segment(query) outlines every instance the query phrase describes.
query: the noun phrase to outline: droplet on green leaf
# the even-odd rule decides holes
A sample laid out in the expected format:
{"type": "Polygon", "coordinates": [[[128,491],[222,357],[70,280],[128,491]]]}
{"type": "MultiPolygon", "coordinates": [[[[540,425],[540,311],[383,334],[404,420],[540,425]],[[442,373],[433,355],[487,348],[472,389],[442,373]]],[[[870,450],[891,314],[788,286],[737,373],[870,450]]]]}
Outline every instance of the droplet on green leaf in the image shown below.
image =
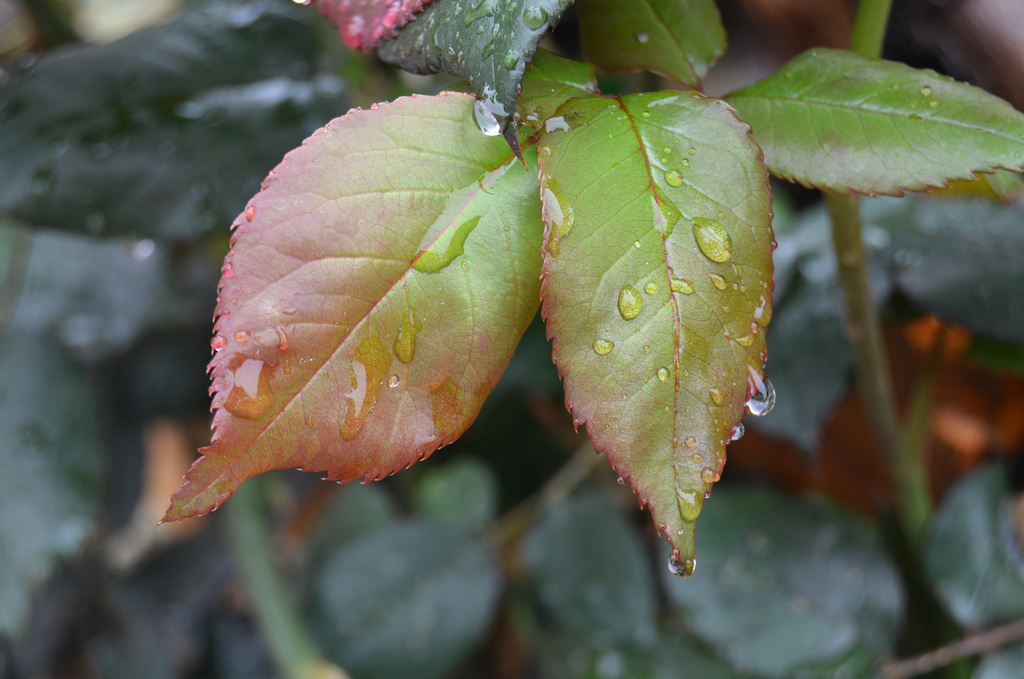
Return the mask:
{"type": "Polygon", "coordinates": [[[452,237],[443,253],[439,254],[432,249],[417,251],[412,267],[417,271],[425,273],[438,273],[450,264],[455,258],[464,254],[464,247],[466,239],[475,228],[480,220],[481,216],[477,215],[463,222],[452,237]]]}
{"type": "Polygon", "coordinates": [[[690,295],[694,293],[695,289],[692,283],[684,279],[672,278],[671,281],[671,288],[672,292],[679,292],[686,295],[690,295]]]}
{"type": "Polygon", "coordinates": [[[642,300],[638,291],[632,285],[625,285],[620,291],[618,302],[618,308],[622,317],[626,320],[632,320],[638,316],[642,307],[642,300]]]}
{"type": "Polygon", "coordinates": [[[403,316],[393,344],[393,348],[396,355],[401,362],[407,364],[411,362],[415,356],[416,344],[416,336],[418,332],[422,327],[422,324],[416,316],[410,307],[407,312],[403,316]]]}
{"type": "Polygon", "coordinates": [[[658,289],[658,284],[653,281],[648,281],[644,286],[644,292],[648,294],[648,295],[652,295],[656,293],[658,289]]]}
{"type": "Polygon", "coordinates": [[[680,186],[683,182],[683,177],[678,171],[674,170],[670,170],[665,173],[665,178],[667,183],[671,186],[676,187],[680,186]]]}
{"type": "Polygon", "coordinates": [[[548,18],[548,14],[544,9],[536,7],[527,7],[523,13],[523,22],[530,29],[535,30],[539,29],[544,25],[548,18]]]}
{"type": "Polygon", "coordinates": [[[599,338],[594,341],[593,348],[596,353],[600,355],[606,355],[610,353],[614,347],[614,341],[599,338]]]}
{"type": "Polygon", "coordinates": [[[718,263],[728,261],[732,255],[732,244],[730,236],[723,225],[715,220],[698,217],[693,219],[693,234],[702,253],[711,260],[718,263]]]}

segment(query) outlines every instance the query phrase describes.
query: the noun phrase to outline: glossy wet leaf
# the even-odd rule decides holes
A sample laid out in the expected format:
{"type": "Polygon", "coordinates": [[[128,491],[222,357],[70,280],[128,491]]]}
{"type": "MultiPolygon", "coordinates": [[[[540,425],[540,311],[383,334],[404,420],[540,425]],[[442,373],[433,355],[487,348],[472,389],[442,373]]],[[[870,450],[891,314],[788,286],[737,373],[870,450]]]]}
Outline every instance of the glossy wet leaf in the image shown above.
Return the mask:
{"type": "Polygon", "coordinates": [[[977,629],[1024,617],[1024,560],[1021,546],[1011,524],[1010,496],[1006,472],[1001,465],[990,465],[964,478],[946,496],[934,516],[923,547],[924,571],[948,611],[957,622],[969,629],[977,629]]]}
{"type": "Polygon", "coordinates": [[[892,653],[902,614],[902,595],[899,576],[883,550],[880,536],[873,526],[820,499],[798,499],[751,488],[722,488],[703,513],[698,533],[701,547],[701,567],[688,582],[665,575],[669,595],[695,633],[717,649],[735,668],[765,677],[834,676],[823,671],[801,673],[801,668],[833,668],[892,653]]]}
{"type": "Polygon", "coordinates": [[[354,676],[369,679],[414,676],[426,679],[448,676],[461,659],[487,636],[501,590],[501,571],[489,544],[475,539],[467,529],[449,524],[422,521],[390,526],[343,546],[329,558],[314,579],[315,597],[311,603],[312,627],[326,653],[354,676]]]}
{"type": "Polygon", "coordinates": [[[1024,207],[1003,205],[982,199],[964,200],[919,199],[915,201],[903,220],[892,224],[891,264],[895,286],[920,308],[941,318],[1003,341],[1024,344],[1024,307],[1020,303],[1020,292],[1024,287],[1024,262],[1019,255],[1024,249],[1024,207]]]}
{"type": "Polygon", "coordinates": [[[313,32],[288,9],[232,5],[194,12],[169,25],[142,31],[109,45],[73,47],[44,54],[32,67],[16,71],[0,89],[0,210],[28,223],[91,233],[124,233],[186,239],[228,222],[274,164],[313,130],[343,109],[340,80],[332,76],[314,77],[313,32]]]}
{"type": "Polygon", "coordinates": [[[378,54],[386,62],[417,73],[449,73],[467,81],[482,101],[476,113],[483,127],[495,126],[495,133],[503,129],[513,148],[519,147],[514,125],[504,125],[515,111],[515,104],[527,66],[531,62],[541,40],[556,23],[573,0],[436,0],[396,37],[380,46],[378,54]]]}
{"type": "Polygon", "coordinates": [[[561,503],[543,517],[524,539],[522,555],[528,579],[538,601],[558,631],[569,634],[596,649],[628,644],[651,647],[655,638],[657,602],[653,577],[635,533],[619,511],[604,498],[596,494],[589,494],[561,503]]]}
{"type": "Polygon", "coordinates": [[[809,186],[847,193],[902,195],[903,190],[921,190],[1001,168],[1016,170],[1024,169],[1024,116],[1004,101],[977,88],[948,79],[933,72],[837,50],[815,49],[800,55],[770,77],[725,97],[752,126],[755,138],[764,150],[766,164],[774,175],[809,186]]]}
{"type": "Polygon", "coordinates": [[[578,5],[584,51],[589,61],[609,70],[650,71],[663,75],[685,85],[697,86],[710,67],[725,50],[727,38],[714,0],[634,0],[628,3],[617,0],[579,0],[578,5]]]}
{"type": "Polygon", "coordinates": [[[101,499],[101,446],[94,411],[95,396],[84,370],[53,343],[19,333],[0,336],[0,474],[0,592],[0,633],[10,636],[19,634],[28,617],[30,597],[60,560],[76,554],[90,536],[101,499]]]}
{"type": "Polygon", "coordinates": [[[692,92],[662,92],[615,99],[592,97],[572,99],[559,109],[560,125],[547,125],[538,142],[545,221],[543,311],[570,407],[577,422],[584,423],[597,451],[605,451],[618,474],[628,481],[685,560],[693,557],[693,524],[725,461],[725,445],[743,414],[751,375],[759,376],[764,358],[764,327],[770,318],[772,285],[770,203],[766,174],[747,129],[723,103],[692,92]]]}
{"type": "Polygon", "coordinates": [[[434,0],[313,0],[321,14],[330,20],[339,31],[348,48],[370,51],[376,48],[380,42],[394,37],[401,28],[414,19],[416,15],[434,0]]]}
{"type": "Polygon", "coordinates": [[[535,131],[540,128],[547,119],[555,115],[557,108],[569,98],[597,94],[596,70],[591,65],[562,58],[543,49],[538,51],[531,66],[527,69],[519,102],[520,124],[523,128],[535,131]]]}
{"type": "Polygon", "coordinates": [[[212,368],[215,437],[173,498],[167,519],[178,519],[217,508],[245,478],[273,468],[300,467],[339,480],[378,479],[408,466],[454,440],[466,429],[500,376],[538,305],[540,215],[536,174],[517,161],[503,140],[481,135],[471,120],[472,97],[460,94],[401,99],[370,111],[355,111],[325,127],[285,158],[235,222],[231,249],[223,265],[212,368]]]}

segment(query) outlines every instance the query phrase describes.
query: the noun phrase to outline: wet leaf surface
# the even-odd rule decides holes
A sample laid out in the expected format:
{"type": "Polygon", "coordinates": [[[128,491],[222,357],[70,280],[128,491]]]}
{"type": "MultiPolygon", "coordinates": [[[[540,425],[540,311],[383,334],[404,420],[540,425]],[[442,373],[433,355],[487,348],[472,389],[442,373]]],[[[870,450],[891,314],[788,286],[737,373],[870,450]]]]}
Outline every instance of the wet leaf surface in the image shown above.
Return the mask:
{"type": "Polygon", "coordinates": [[[554,115],[557,109],[569,98],[597,94],[596,71],[592,65],[565,59],[545,50],[539,50],[532,65],[527,69],[519,102],[520,124],[523,128],[534,132],[540,129],[545,121],[554,115]]]}
{"type": "Polygon", "coordinates": [[[381,41],[395,37],[398,30],[414,19],[415,15],[434,0],[313,0],[323,16],[329,19],[339,31],[348,48],[370,51],[376,48],[381,41]]]}
{"type": "Polygon", "coordinates": [[[405,99],[337,119],[287,156],[236,220],[232,246],[223,267],[213,346],[214,439],[175,495],[167,518],[173,520],[212,510],[221,504],[245,478],[273,468],[301,467],[340,481],[381,478],[410,465],[456,439],[470,424],[503,371],[538,306],[540,217],[536,173],[523,167],[502,140],[481,135],[471,120],[472,97],[453,94],[405,99]]]}
{"type": "Polygon", "coordinates": [[[880,537],[874,528],[821,499],[797,499],[757,489],[723,488],[703,512],[698,533],[701,546],[701,567],[689,581],[666,578],[670,597],[694,632],[714,647],[737,669],[768,677],[802,676],[801,668],[817,668],[805,676],[827,676],[822,669],[862,664],[863,659],[891,653],[902,614],[902,595],[898,573],[882,549],[880,537]]]}
{"type": "Polygon", "coordinates": [[[1002,100],[978,89],[930,72],[841,50],[814,49],[797,57],[772,76],[725,98],[753,128],[754,137],[764,150],[766,164],[774,175],[809,186],[847,193],[902,195],[903,190],[921,190],[1001,168],[1024,170],[1024,116],[1002,100]]]}
{"type": "Polygon", "coordinates": [[[616,0],[580,0],[578,5],[584,52],[589,61],[609,70],[650,71],[663,75],[685,85],[696,86],[726,48],[726,37],[717,8],[713,0],[635,0],[631,2],[616,0]]]}
{"type": "Polygon", "coordinates": [[[596,450],[606,452],[617,473],[628,481],[680,554],[676,569],[686,572],[686,561],[693,558],[693,525],[725,462],[725,448],[751,394],[747,383],[760,384],[765,348],[763,330],[770,318],[772,285],[770,199],[765,171],[746,127],[721,102],[690,92],[664,92],[620,98],[583,97],[570,100],[546,121],[539,143],[545,223],[543,311],[570,407],[578,423],[585,423],[596,450]]]}
{"type": "Polygon", "coordinates": [[[141,31],[109,45],[66,48],[48,53],[30,67],[15,71],[9,82],[0,87],[0,210],[29,223],[91,233],[123,233],[176,238],[194,237],[229,221],[275,163],[314,129],[345,108],[338,78],[313,76],[312,31],[291,12],[280,8],[232,5],[196,11],[167,26],[141,31]]]}
{"type": "Polygon", "coordinates": [[[326,562],[316,577],[317,600],[311,603],[313,626],[327,654],[354,676],[368,679],[413,676],[429,679],[447,676],[464,656],[487,635],[501,590],[501,574],[493,551],[464,528],[444,523],[422,521],[391,525],[341,547],[326,562]]]}
{"type": "Polygon", "coordinates": [[[50,574],[60,559],[76,555],[93,532],[93,519],[98,514],[101,500],[101,445],[93,409],[95,396],[85,371],[53,343],[23,334],[6,334],[0,338],[0,458],[0,598],[0,633],[16,636],[28,621],[30,597],[37,586],[50,574]]]}
{"type": "Polygon", "coordinates": [[[378,54],[386,62],[417,73],[449,73],[467,81],[481,99],[473,113],[479,125],[490,134],[499,134],[504,129],[512,147],[517,148],[514,124],[505,126],[515,111],[515,104],[527,66],[532,60],[541,40],[556,23],[573,0],[437,0],[400,32],[398,37],[381,45],[378,54]]]}

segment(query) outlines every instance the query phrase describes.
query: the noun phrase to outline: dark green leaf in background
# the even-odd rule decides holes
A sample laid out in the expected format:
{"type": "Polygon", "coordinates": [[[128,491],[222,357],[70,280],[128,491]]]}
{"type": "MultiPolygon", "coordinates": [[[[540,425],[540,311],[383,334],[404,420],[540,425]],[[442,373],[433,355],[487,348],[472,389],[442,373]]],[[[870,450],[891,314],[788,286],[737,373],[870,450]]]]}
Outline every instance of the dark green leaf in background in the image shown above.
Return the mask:
{"type": "Polygon", "coordinates": [[[579,0],[578,4],[584,52],[589,61],[609,70],[650,71],[663,75],[682,84],[696,87],[726,47],[726,35],[714,0],[579,0]]]}
{"type": "Polygon", "coordinates": [[[981,90],[925,70],[840,50],[814,49],[797,57],[772,76],[725,98],[753,128],[754,137],[764,150],[766,164],[774,175],[808,186],[848,193],[902,195],[904,190],[919,190],[946,185],[950,179],[961,179],[1000,168],[1020,170],[1024,167],[1024,115],[1002,100],[981,90]]]}
{"type": "Polygon", "coordinates": [[[652,646],[656,633],[656,600],[653,576],[635,532],[625,520],[622,513],[599,494],[585,494],[554,507],[528,534],[523,544],[523,557],[530,582],[539,603],[554,622],[555,631],[569,634],[592,649],[632,644],[647,647],[652,646]]]}
{"type": "Polygon", "coordinates": [[[93,530],[92,522],[100,507],[101,450],[94,410],[95,398],[85,372],[52,343],[21,334],[0,336],[0,516],[4,517],[0,525],[0,634],[17,634],[27,621],[31,591],[49,575],[57,560],[77,554],[93,530]]]}
{"type": "Polygon", "coordinates": [[[473,647],[487,636],[501,589],[501,574],[492,548],[461,527],[437,522],[420,521],[388,526],[344,545],[329,558],[314,579],[315,598],[311,605],[314,631],[327,654],[358,679],[392,679],[396,677],[435,679],[448,675],[473,647]]]}
{"type": "Polygon", "coordinates": [[[274,5],[214,6],[165,26],[142,31],[106,46],[66,48],[43,55],[33,66],[15,72],[10,82],[0,87],[0,211],[32,224],[96,233],[127,233],[184,239],[230,223],[276,162],[315,128],[344,111],[340,79],[314,76],[313,31],[289,9],[274,5]]]}
{"type": "Polygon", "coordinates": [[[965,478],[947,494],[932,521],[923,549],[924,570],[950,614],[960,624],[972,630],[1019,618],[1024,616],[1024,550],[1011,523],[1006,472],[1002,466],[990,465],[965,478]]]}
{"type": "MultiPolygon", "coordinates": [[[[692,630],[715,648],[739,670],[781,679],[799,676],[801,667],[825,668],[859,663],[858,656],[878,657],[892,652],[902,610],[902,595],[898,574],[881,547],[879,534],[867,523],[818,498],[795,499],[763,490],[723,487],[705,509],[697,531],[701,552],[701,566],[688,582],[666,577],[670,596],[692,630]]],[[[825,676],[815,671],[809,676],[825,676]]]]}
{"type": "Polygon", "coordinates": [[[411,501],[415,510],[421,515],[456,524],[471,526],[481,526],[496,517],[499,502],[498,482],[491,468],[475,458],[464,457],[447,464],[425,468],[412,491],[411,501]]]}
{"type": "Polygon", "coordinates": [[[386,62],[417,73],[449,73],[467,81],[477,94],[478,104],[474,111],[478,124],[489,134],[504,133],[515,151],[519,152],[515,123],[505,126],[515,112],[515,104],[527,66],[531,62],[542,38],[555,25],[572,0],[437,0],[400,31],[398,37],[381,45],[378,54],[386,62]]]}

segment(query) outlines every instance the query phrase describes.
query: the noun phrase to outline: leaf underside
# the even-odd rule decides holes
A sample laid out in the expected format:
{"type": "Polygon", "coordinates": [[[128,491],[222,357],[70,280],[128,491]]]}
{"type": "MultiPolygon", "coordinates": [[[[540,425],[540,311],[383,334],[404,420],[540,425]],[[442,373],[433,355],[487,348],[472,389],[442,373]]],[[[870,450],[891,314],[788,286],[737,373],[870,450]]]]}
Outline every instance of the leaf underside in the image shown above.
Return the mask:
{"type": "Polygon", "coordinates": [[[176,520],[215,509],[248,477],[270,469],[293,467],[324,472],[331,480],[377,479],[402,469],[456,439],[470,423],[501,374],[539,304],[541,222],[536,173],[519,163],[502,140],[481,135],[469,118],[474,99],[467,94],[445,94],[435,97],[404,98],[371,111],[354,111],[324,127],[284,159],[235,222],[232,248],[225,259],[212,346],[217,352],[211,363],[215,435],[172,499],[166,520],[176,520]]]}
{"type": "Polygon", "coordinates": [[[343,40],[350,49],[362,49],[369,52],[376,48],[382,40],[395,37],[400,29],[412,20],[415,14],[421,11],[434,0],[314,0],[321,14],[327,18],[338,30],[343,40]]]}
{"type": "MultiPolygon", "coordinates": [[[[386,62],[416,73],[449,73],[467,81],[500,123],[513,120],[515,105],[527,65],[531,62],[542,38],[555,25],[572,0],[440,0],[431,5],[411,23],[400,31],[398,37],[381,45],[378,54],[386,62]]],[[[518,147],[514,123],[506,126],[506,135],[514,148],[518,147]]]]}
{"type": "Polygon", "coordinates": [[[753,128],[754,137],[764,150],[765,162],[772,174],[807,186],[847,193],[903,195],[903,191],[946,186],[950,180],[971,178],[977,173],[999,169],[1024,170],[1024,116],[1002,100],[979,89],[928,71],[839,50],[815,49],[800,55],[772,76],[725,98],[753,128]]]}
{"type": "Polygon", "coordinates": [[[545,228],[542,308],[569,404],[577,423],[584,423],[597,450],[606,452],[613,467],[634,489],[679,553],[681,566],[692,569],[694,522],[725,461],[725,446],[743,415],[749,380],[759,380],[765,356],[764,327],[770,318],[772,284],[770,195],[765,171],[748,129],[723,103],[690,91],[632,95],[616,99],[588,96],[568,100],[545,124],[538,143],[545,228]]]}
{"type": "Polygon", "coordinates": [[[727,38],[714,0],[635,0],[629,3],[618,0],[579,0],[579,13],[584,53],[589,61],[609,70],[648,71],[657,73],[689,86],[697,86],[708,70],[725,51],[727,38]]]}

